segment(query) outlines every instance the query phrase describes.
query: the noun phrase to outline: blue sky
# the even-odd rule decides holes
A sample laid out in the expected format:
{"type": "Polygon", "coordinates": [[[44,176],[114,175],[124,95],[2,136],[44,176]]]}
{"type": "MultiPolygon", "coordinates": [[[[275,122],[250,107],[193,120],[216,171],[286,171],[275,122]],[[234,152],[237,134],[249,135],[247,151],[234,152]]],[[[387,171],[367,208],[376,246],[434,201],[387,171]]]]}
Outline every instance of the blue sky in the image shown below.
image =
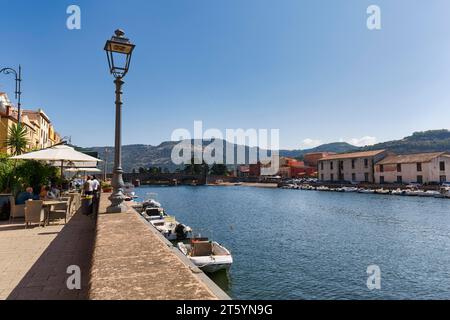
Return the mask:
{"type": "MultiPolygon", "coordinates": [[[[173,129],[186,128],[192,131],[194,120],[202,120],[205,128],[251,128],[280,129],[281,148],[299,148],[332,141],[371,142],[401,138],[419,130],[448,128],[450,123],[450,2],[446,0],[421,1],[413,0],[327,0],[212,0],[49,1],[0,0],[2,10],[0,66],[23,66],[23,105],[27,108],[43,107],[61,134],[72,137],[72,142],[82,146],[112,145],[114,133],[114,88],[103,49],[104,43],[119,26],[136,45],[130,72],[126,77],[124,91],[123,143],[157,144],[170,138],[173,129]],[[371,31],[366,28],[366,9],[371,3],[381,7],[382,30],[371,31]],[[81,7],[81,30],[67,30],[66,25],[66,9],[71,3],[81,7]]],[[[6,91],[13,99],[13,79],[0,74],[0,91],[6,91]]]]}

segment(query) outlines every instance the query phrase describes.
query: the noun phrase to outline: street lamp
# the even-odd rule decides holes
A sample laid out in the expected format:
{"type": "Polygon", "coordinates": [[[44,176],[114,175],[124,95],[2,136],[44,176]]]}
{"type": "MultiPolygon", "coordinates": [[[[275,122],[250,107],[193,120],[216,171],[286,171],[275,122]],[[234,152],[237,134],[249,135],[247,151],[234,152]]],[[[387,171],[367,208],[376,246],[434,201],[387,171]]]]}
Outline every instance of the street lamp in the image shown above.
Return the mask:
{"type": "Polygon", "coordinates": [[[21,111],[21,80],[22,82],[21,75],[21,67],[19,64],[18,72],[15,70],[11,68],[4,68],[0,69],[0,73],[9,74],[14,74],[15,76],[15,98],[17,99],[18,103],[18,122],[20,125],[21,111]]]}
{"type": "Polygon", "coordinates": [[[131,59],[131,56],[135,46],[124,36],[124,32],[118,28],[112,38],[106,42],[104,49],[107,54],[108,61],[110,72],[115,78],[114,82],[116,86],[116,99],[115,142],[114,165],[112,182],[113,192],[109,199],[111,201],[111,205],[107,208],[107,213],[119,213],[127,211],[127,207],[124,205],[125,197],[123,193],[124,184],[122,176],[123,172],[121,165],[121,112],[122,102],[121,98],[122,92],[123,78],[128,71],[131,59]]]}

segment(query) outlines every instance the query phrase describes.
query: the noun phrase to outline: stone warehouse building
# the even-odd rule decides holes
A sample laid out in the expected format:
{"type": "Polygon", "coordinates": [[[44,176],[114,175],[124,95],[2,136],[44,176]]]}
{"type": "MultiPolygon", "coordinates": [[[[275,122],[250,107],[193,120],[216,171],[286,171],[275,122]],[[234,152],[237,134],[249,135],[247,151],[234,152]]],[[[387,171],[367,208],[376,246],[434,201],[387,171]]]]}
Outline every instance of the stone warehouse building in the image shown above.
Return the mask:
{"type": "Polygon", "coordinates": [[[442,183],[450,180],[450,154],[443,152],[437,152],[435,153],[427,153],[400,155],[391,155],[380,161],[375,164],[375,182],[380,184],[387,183],[442,183]]]}
{"type": "Polygon", "coordinates": [[[318,165],[318,176],[320,181],[335,182],[343,181],[352,182],[365,182],[372,183],[375,181],[374,164],[382,160],[390,154],[385,150],[375,150],[373,151],[366,151],[341,154],[329,155],[320,159],[318,165]]]}

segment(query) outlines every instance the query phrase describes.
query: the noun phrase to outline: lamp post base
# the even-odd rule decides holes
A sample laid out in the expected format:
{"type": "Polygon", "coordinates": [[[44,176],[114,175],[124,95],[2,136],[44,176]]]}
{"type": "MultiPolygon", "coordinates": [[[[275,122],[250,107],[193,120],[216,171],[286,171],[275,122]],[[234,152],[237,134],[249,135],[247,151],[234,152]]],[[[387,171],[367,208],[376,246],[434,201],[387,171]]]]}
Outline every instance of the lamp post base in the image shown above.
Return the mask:
{"type": "Polygon", "coordinates": [[[109,213],[124,213],[128,211],[130,209],[125,205],[124,200],[125,202],[125,197],[121,191],[114,193],[109,197],[110,202],[111,200],[111,205],[107,208],[106,212],[109,213]]]}

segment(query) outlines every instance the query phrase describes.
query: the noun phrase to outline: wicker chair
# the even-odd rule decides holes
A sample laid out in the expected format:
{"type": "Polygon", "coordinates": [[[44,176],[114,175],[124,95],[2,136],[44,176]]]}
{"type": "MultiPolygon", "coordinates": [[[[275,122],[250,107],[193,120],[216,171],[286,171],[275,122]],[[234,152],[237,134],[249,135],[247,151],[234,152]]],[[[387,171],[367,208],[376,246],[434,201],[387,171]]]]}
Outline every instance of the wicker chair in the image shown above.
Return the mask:
{"type": "Polygon", "coordinates": [[[80,201],[81,197],[79,193],[69,193],[70,199],[70,211],[69,209],[70,216],[73,216],[78,210],[81,205],[80,201]]]}
{"type": "Polygon", "coordinates": [[[10,208],[10,223],[12,223],[14,218],[21,218],[25,217],[25,205],[18,205],[15,203],[15,199],[13,196],[9,196],[10,208]]]}
{"type": "Polygon", "coordinates": [[[63,204],[58,204],[53,206],[52,210],[50,210],[50,216],[53,218],[60,219],[64,218],[65,223],[67,223],[67,218],[70,214],[70,208],[71,208],[70,204],[71,198],[69,197],[63,197],[59,200],[67,202],[63,204]]]}
{"type": "Polygon", "coordinates": [[[29,224],[37,223],[40,227],[41,223],[45,223],[43,208],[43,201],[39,200],[27,200],[25,206],[25,228],[27,228],[29,224]]]}

